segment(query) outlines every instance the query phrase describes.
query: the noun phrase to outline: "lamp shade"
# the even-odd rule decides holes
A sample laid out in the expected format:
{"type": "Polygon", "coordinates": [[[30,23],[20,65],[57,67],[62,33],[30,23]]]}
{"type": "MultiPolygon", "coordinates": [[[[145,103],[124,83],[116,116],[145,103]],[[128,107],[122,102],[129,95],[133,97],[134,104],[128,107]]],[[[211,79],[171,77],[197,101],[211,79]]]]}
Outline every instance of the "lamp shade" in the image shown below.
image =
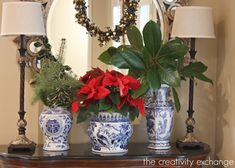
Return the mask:
{"type": "Polygon", "coordinates": [[[36,2],[27,2],[19,1],[17,2],[4,2],[2,8],[2,17],[1,30],[1,34],[2,36],[9,35],[45,35],[45,31],[43,19],[42,8],[41,4],[36,2]]]}
{"type": "Polygon", "coordinates": [[[193,6],[189,7],[180,7],[176,8],[174,21],[173,24],[171,36],[173,37],[188,38],[215,38],[212,9],[211,7],[206,7],[193,6]]]}

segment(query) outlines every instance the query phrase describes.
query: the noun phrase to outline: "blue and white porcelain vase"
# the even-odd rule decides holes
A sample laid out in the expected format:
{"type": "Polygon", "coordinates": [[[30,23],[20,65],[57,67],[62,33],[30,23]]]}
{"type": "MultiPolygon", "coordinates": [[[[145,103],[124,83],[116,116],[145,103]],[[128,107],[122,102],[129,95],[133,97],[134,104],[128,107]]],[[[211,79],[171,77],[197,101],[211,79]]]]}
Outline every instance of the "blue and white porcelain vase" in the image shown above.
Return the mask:
{"type": "Polygon", "coordinates": [[[41,128],[44,135],[44,142],[43,149],[47,151],[60,151],[69,150],[68,135],[72,126],[72,115],[69,111],[65,109],[60,107],[52,108],[46,107],[41,114],[39,118],[39,123],[41,128]]]}
{"type": "Polygon", "coordinates": [[[173,126],[174,110],[173,103],[170,96],[170,89],[168,85],[163,84],[160,89],[159,89],[155,91],[149,92],[145,98],[146,120],[147,118],[147,130],[149,141],[149,143],[148,148],[158,150],[166,150],[171,148],[169,147],[171,147],[169,142],[172,131],[173,126]]]}
{"type": "Polygon", "coordinates": [[[131,136],[133,132],[132,125],[129,119],[129,118],[124,116],[119,113],[113,112],[112,113],[106,112],[99,112],[99,114],[97,115],[92,116],[90,122],[88,129],[88,134],[91,140],[92,144],[92,152],[96,154],[105,155],[116,155],[125,154],[128,150],[128,141],[131,136]]]}

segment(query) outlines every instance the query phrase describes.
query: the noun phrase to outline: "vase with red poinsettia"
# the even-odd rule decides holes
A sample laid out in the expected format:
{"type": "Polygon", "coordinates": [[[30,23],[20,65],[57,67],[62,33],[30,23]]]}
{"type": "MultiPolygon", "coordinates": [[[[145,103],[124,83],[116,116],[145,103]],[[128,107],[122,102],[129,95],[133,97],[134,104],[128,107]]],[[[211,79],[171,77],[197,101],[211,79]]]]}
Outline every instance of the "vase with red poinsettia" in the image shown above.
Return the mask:
{"type": "Polygon", "coordinates": [[[140,86],[140,84],[138,80],[132,77],[113,70],[108,72],[108,70],[104,71],[98,68],[94,68],[79,79],[84,85],[78,89],[72,106],[72,111],[77,113],[77,122],[79,123],[84,121],[90,118],[90,123],[88,129],[88,134],[92,142],[92,152],[103,155],[106,154],[122,154],[128,152],[128,141],[131,136],[133,131],[132,127],[131,122],[140,115],[138,114],[144,115],[144,103],[142,97],[133,98],[132,95],[140,86]]]}

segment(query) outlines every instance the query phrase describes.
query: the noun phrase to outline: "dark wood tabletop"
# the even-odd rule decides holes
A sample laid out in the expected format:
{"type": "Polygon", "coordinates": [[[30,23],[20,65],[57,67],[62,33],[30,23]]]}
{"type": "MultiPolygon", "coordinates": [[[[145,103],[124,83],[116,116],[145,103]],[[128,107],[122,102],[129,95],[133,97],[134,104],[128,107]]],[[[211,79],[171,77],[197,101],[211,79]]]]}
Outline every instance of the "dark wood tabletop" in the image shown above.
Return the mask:
{"type": "Polygon", "coordinates": [[[42,145],[38,145],[36,149],[33,153],[26,152],[8,153],[7,150],[7,146],[0,146],[0,164],[1,168],[34,168],[38,167],[43,168],[45,167],[50,168],[61,168],[63,167],[68,168],[72,167],[85,168],[98,167],[102,168],[109,167],[131,167],[135,168],[142,167],[148,168],[149,167],[170,168],[178,167],[176,168],[196,167],[202,167],[196,163],[199,161],[205,160],[210,152],[210,147],[206,144],[204,144],[204,148],[198,149],[178,149],[173,143],[171,149],[167,151],[159,151],[147,149],[147,143],[130,143],[128,147],[128,153],[120,156],[102,156],[96,155],[91,152],[91,145],[88,143],[84,144],[70,144],[70,151],[56,152],[51,152],[42,150],[42,145]]]}

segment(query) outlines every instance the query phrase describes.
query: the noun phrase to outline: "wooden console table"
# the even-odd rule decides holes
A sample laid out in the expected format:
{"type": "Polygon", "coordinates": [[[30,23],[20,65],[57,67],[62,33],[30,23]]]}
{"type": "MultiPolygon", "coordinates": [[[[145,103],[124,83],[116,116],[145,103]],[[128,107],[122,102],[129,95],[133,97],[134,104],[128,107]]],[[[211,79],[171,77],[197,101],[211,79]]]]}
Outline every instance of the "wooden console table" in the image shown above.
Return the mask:
{"type": "Polygon", "coordinates": [[[42,150],[42,145],[38,145],[34,153],[32,154],[27,153],[23,154],[11,154],[7,153],[7,146],[0,146],[0,167],[3,168],[95,168],[115,168],[119,167],[126,168],[147,168],[151,167],[162,168],[200,168],[201,166],[197,164],[206,159],[206,158],[210,152],[209,146],[205,144],[204,149],[190,150],[180,150],[173,145],[170,151],[155,151],[147,149],[147,143],[130,143],[128,153],[122,156],[101,156],[95,155],[91,153],[91,148],[90,144],[72,144],[70,151],[58,152],[48,152],[42,150]]]}

